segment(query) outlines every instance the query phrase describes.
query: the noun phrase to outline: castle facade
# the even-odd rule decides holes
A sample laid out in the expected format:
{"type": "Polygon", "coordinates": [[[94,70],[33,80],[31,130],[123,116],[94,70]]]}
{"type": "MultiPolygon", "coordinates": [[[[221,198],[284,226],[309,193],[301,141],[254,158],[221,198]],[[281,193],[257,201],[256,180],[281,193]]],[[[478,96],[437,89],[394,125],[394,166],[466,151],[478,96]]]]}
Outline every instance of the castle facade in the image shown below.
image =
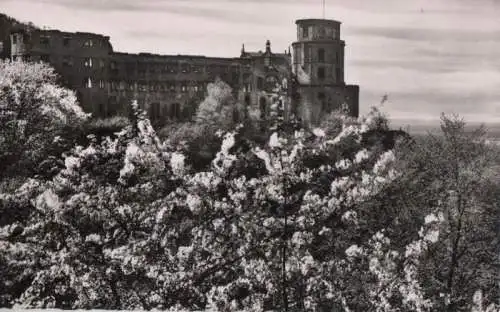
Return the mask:
{"type": "Polygon", "coordinates": [[[140,106],[147,111],[153,122],[163,124],[171,120],[189,120],[193,115],[197,106],[206,95],[206,86],[218,77],[231,86],[234,96],[239,102],[259,110],[263,120],[269,115],[271,93],[277,82],[285,81],[288,87],[285,107],[285,119],[293,115],[308,123],[317,123],[326,112],[345,107],[353,117],[359,113],[359,86],[345,84],[344,77],[344,41],[340,39],[340,21],[320,19],[303,19],[297,21],[297,41],[292,43],[293,57],[290,48],[282,53],[273,53],[269,39],[265,45],[265,50],[256,52],[246,51],[243,45],[239,57],[229,58],[206,57],[199,55],[160,55],[145,53],[134,54],[115,52],[110,42],[110,37],[97,34],[80,32],[72,33],[55,30],[38,30],[14,29],[10,36],[11,59],[22,59],[32,61],[43,61],[50,64],[60,76],[61,83],[75,91],[84,110],[98,117],[106,117],[129,114],[131,100],[137,100],[140,106]]]}

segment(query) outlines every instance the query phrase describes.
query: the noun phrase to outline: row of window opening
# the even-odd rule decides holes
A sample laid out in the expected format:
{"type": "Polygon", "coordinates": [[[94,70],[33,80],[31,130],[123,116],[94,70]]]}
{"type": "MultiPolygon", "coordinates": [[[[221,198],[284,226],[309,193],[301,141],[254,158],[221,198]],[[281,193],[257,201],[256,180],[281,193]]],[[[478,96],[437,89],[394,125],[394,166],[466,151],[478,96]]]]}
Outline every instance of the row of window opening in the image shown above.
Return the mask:
{"type": "MultiPolygon", "coordinates": [[[[46,36],[44,35],[39,37],[39,41],[40,45],[45,46],[50,46],[52,40],[50,36],[46,36]]],[[[96,46],[97,46],[95,40],[91,39],[85,39],[81,45],[84,47],[90,48],[96,46]]],[[[73,43],[74,39],[70,37],[63,37],[62,40],[62,44],[64,47],[68,47],[72,46],[72,41],[73,43]]],[[[103,46],[103,41],[99,40],[99,46],[103,46]]]]}
{"type": "MultiPolygon", "coordinates": [[[[313,61],[322,62],[330,62],[334,60],[327,60],[326,54],[326,50],[323,48],[319,48],[316,53],[316,59],[313,61]]],[[[313,60],[310,53],[309,49],[304,49],[304,56],[303,61],[305,61],[309,62],[313,60]]],[[[296,61],[296,62],[300,63],[302,62],[301,57],[301,50],[297,48],[294,52],[294,57],[296,61]]],[[[334,61],[338,64],[339,64],[341,59],[340,54],[339,52],[335,52],[335,59],[334,61]]]]}
{"type": "Polygon", "coordinates": [[[206,89],[207,83],[200,83],[196,84],[190,83],[185,83],[177,84],[173,82],[165,84],[157,83],[150,84],[146,83],[126,82],[108,81],[100,80],[96,81],[89,77],[85,77],[83,84],[85,88],[90,88],[99,87],[100,89],[104,89],[108,87],[112,90],[118,91],[119,90],[123,91],[128,90],[133,91],[137,90],[143,92],[153,91],[154,92],[176,92],[177,88],[182,92],[200,92],[206,89]]]}

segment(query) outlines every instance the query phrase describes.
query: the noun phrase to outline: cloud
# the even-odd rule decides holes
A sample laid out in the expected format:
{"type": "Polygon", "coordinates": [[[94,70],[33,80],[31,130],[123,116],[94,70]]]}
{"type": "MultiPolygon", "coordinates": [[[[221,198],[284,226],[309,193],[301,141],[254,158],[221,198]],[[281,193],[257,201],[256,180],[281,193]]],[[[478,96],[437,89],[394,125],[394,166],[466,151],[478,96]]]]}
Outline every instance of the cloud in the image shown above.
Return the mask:
{"type": "Polygon", "coordinates": [[[55,5],[69,9],[76,10],[101,11],[151,11],[160,8],[160,5],[165,1],[161,0],[148,0],[147,2],[143,2],[126,0],[108,0],[104,1],[100,0],[16,0],[22,2],[27,2],[42,3],[48,5],[55,5]]]}
{"type": "Polygon", "coordinates": [[[441,62],[437,64],[434,60],[418,59],[378,59],[360,59],[356,60],[352,60],[347,63],[347,68],[352,68],[352,66],[364,68],[369,68],[374,70],[382,68],[386,69],[391,68],[403,69],[425,73],[441,73],[461,71],[463,70],[463,62],[459,60],[449,59],[445,59],[441,62]]]}
{"type": "MultiPolygon", "coordinates": [[[[500,122],[500,104],[496,99],[494,95],[477,98],[472,97],[476,95],[471,94],[470,98],[464,98],[452,94],[434,93],[412,93],[400,92],[398,93],[388,93],[389,101],[383,105],[383,111],[388,112],[390,119],[399,119],[427,121],[438,120],[441,113],[450,114],[457,114],[463,117],[468,121],[473,122],[500,122]],[[493,102],[484,101],[492,98],[493,102]]],[[[373,94],[365,89],[360,97],[364,100],[361,109],[361,114],[365,114],[369,111],[369,106],[379,103],[381,98],[380,94],[373,94]]]]}
{"type": "Polygon", "coordinates": [[[471,43],[481,41],[497,41],[500,37],[500,29],[496,30],[486,30],[476,31],[472,30],[452,29],[408,28],[396,27],[351,27],[348,32],[353,35],[362,36],[372,36],[393,39],[416,41],[439,42],[454,41],[467,42],[471,43]]]}

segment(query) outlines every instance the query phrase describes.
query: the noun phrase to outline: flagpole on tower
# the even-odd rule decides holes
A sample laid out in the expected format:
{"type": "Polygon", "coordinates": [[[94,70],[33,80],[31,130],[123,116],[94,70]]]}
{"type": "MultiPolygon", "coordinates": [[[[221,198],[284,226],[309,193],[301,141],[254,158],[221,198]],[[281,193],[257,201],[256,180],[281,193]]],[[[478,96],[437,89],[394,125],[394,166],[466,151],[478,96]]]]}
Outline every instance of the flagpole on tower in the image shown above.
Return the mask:
{"type": "Polygon", "coordinates": [[[325,19],[325,0],[323,0],[323,19],[325,19]]]}

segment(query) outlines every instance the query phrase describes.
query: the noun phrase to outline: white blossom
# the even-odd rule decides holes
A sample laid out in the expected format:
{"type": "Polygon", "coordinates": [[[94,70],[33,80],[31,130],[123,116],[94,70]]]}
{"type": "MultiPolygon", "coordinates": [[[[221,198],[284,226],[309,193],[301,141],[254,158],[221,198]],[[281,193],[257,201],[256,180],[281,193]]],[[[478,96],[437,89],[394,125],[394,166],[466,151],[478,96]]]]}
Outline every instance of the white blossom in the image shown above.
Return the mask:
{"type": "Polygon", "coordinates": [[[258,148],[256,148],[254,152],[254,153],[256,156],[264,161],[266,168],[270,174],[271,173],[274,172],[274,168],[272,164],[271,165],[271,160],[269,155],[265,150],[258,148]]]}
{"type": "Polygon", "coordinates": [[[70,156],[69,156],[65,158],[65,166],[67,170],[72,171],[78,169],[78,168],[80,165],[80,159],[76,157],[70,156]]]}
{"type": "Polygon", "coordinates": [[[345,252],[348,257],[355,257],[363,254],[363,249],[361,248],[357,245],[351,245],[345,252]]]}
{"type": "Polygon", "coordinates": [[[370,153],[366,148],[357,152],[354,158],[354,163],[358,164],[362,162],[370,157],[370,153]]]}
{"type": "Polygon", "coordinates": [[[188,194],[186,200],[187,205],[192,212],[196,214],[199,213],[200,210],[202,205],[202,201],[200,197],[196,195],[188,194]]]}
{"type": "Polygon", "coordinates": [[[229,154],[229,150],[234,146],[235,142],[235,134],[233,133],[227,133],[224,137],[221,147],[221,152],[225,154],[229,154]]]}
{"type": "Polygon", "coordinates": [[[279,139],[277,132],[274,132],[270,137],[269,142],[269,146],[272,148],[278,148],[282,146],[279,139]]]}
{"type": "Polygon", "coordinates": [[[179,176],[184,174],[185,164],[185,157],[183,154],[175,152],[176,153],[172,153],[170,160],[170,165],[174,174],[179,176]]]}
{"type": "Polygon", "coordinates": [[[321,138],[326,136],[326,133],[320,128],[315,128],[312,130],[313,134],[317,137],[320,137],[321,138]]]}
{"type": "Polygon", "coordinates": [[[395,160],[395,156],[393,151],[391,150],[390,150],[385,152],[381,155],[376,163],[373,168],[373,173],[377,175],[381,175],[383,171],[387,169],[388,165],[394,162],[395,160]]]}
{"type": "Polygon", "coordinates": [[[93,233],[94,234],[87,235],[85,239],[85,242],[90,242],[98,244],[102,242],[102,238],[99,234],[93,233]]]}
{"type": "Polygon", "coordinates": [[[338,169],[345,170],[349,169],[351,165],[351,162],[347,159],[342,159],[338,161],[337,161],[335,165],[338,169]]]}

